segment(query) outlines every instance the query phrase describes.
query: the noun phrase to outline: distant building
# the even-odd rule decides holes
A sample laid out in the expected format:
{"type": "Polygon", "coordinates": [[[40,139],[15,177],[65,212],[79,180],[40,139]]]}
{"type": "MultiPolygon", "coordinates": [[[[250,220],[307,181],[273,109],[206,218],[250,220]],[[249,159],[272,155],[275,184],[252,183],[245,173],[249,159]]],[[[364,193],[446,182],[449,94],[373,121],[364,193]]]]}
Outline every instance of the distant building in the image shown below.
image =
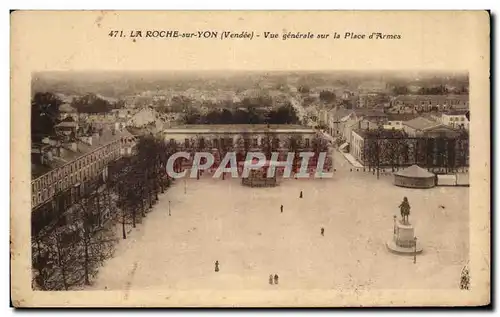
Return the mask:
{"type": "MultiPolygon", "coordinates": [[[[438,123],[428,124],[424,120],[409,120],[413,134],[409,135],[402,129],[353,129],[348,151],[364,166],[407,166],[415,164],[440,171],[445,170],[451,170],[469,165],[469,144],[468,133],[464,130],[460,131],[438,123]]],[[[405,128],[409,127],[406,121],[405,128]]]]}
{"type": "Polygon", "coordinates": [[[417,114],[387,114],[387,121],[383,126],[384,129],[391,129],[402,130],[403,128],[403,122],[408,121],[416,118],[420,116],[417,114]]]}
{"type": "Polygon", "coordinates": [[[417,117],[417,118],[407,121],[403,123],[403,130],[407,133],[409,137],[426,137],[439,136],[443,135],[449,137],[456,137],[459,133],[456,129],[450,128],[450,127],[439,122],[427,119],[423,117],[417,117]]]}
{"type": "Polygon", "coordinates": [[[244,124],[226,125],[222,124],[218,125],[215,124],[211,125],[183,125],[165,129],[163,132],[167,143],[175,142],[179,143],[182,147],[189,148],[194,146],[191,141],[203,139],[204,147],[210,148],[212,147],[216,148],[220,145],[219,142],[225,142],[225,146],[233,147],[241,145],[242,138],[248,138],[249,144],[249,148],[257,150],[260,149],[266,136],[271,136],[279,147],[286,146],[291,136],[296,136],[301,138],[305,147],[311,147],[312,139],[317,135],[314,129],[297,125],[288,125],[244,124]]]}
{"type": "Polygon", "coordinates": [[[467,109],[469,108],[469,95],[401,95],[393,98],[390,102],[390,108],[391,112],[399,113],[418,112],[426,112],[437,111],[441,112],[450,110],[467,109]]]}
{"type": "Polygon", "coordinates": [[[76,136],[79,126],[78,122],[72,121],[64,121],[59,123],[54,126],[54,129],[57,135],[58,135],[65,138],[69,138],[72,136],[76,136]]]}
{"type": "MultiPolygon", "coordinates": [[[[246,159],[246,152],[252,151],[256,151],[269,153],[278,151],[280,160],[286,160],[286,156],[288,152],[314,151],[318,149],[327,150],[327,142],[319,136],[314,129],[297,125],[277,125],[255,124],[217,125],[213,125],[186,125],[168,128],[163,131],[165,140],[167,147],[175,147],[179,150],[184,150],[190,152],[197,150],[204,150],[213,152],[215,156],[215,163],[220,162],[220,149],[225,149],[222,151],[236,151],[237,161],[240,162],[246,159]]],[[[313,157],[310,162],[315,166],[317,157],[313,157]]],[[[332,167],[327,163],[325,168],[332,167]]],[[[192,161],[185,164],[192,164],[192,161]]]]}
{"type": "Polygon", "coordinates": [[[458,129],[461,128],[468,130],[469,130],[469,121],[466,116],[467,111],[469,110],[453,110],[442,114],[441,115],[440,119],[441,123],[447,126],[458,129]]]}

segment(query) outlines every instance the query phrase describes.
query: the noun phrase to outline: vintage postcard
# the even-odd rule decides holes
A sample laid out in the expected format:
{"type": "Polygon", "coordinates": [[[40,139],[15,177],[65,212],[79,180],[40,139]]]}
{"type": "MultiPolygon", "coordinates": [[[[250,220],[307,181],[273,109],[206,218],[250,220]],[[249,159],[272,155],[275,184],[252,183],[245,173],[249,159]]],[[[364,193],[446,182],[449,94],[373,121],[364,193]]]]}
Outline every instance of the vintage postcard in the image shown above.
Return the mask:
{"type": "Polygon", "coordinates": [[[12,302],[15,307],[334,307],[477,306],[490,304],[490,16],[486,11],[171,11],[18,11],[11,13],[11,127],[11,278],[12,302]]]}

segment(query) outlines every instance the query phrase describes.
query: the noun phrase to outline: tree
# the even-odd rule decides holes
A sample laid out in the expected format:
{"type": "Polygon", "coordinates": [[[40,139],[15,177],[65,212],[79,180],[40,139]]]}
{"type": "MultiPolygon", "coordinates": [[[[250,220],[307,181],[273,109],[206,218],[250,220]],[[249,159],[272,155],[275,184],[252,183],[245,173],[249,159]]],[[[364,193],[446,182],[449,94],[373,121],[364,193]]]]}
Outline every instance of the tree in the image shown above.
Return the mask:
{"type": "Polygon", "coordinates": [[[54,248],[55,252],[56,264],[58,269],[59,279],[59,284],[54,285],[56,290],[69,290],[70,288],[80,284],[83,276],[79,259],[79,243],[80,241],[79,232],[75,225],[70,226],[64,226],[56,228],[51,235],[52,241],[48,243],[54,248]]]}
{"type": "Polygon", "coordinates": [[[298,135],[293,135],[291,136],[290,136],[287,143],[288,143],[288,150],[294,154],[294,157],[292,167],[292,171],[296,174],[300,165],[300,159],[299,152],[302,148],[302,136],[298,135]]]}
{"type": "Polygon", "coordinates": [[[323,90],[325,91],[321,91],[319,95],[320,100],[326,103],[330,103],[335,102],[336,98],[336,97],[335,93],[327,90],[323,90]]]}
{"type": "Polygon", "coordinates": [[[32,259],[33,281],[33,289],[40,289],[44,291],[49,290],[57,289],[57,286],[53,284],[58,282],[57,268],[57,264],[55,261],[57,255],[55,254],[54,249],[48,240],[45,235],[39,234],[32,235],[32,259]]]}
{"type": "Polygon", "coordinates": [[[329,149],[327,141],[320,135],[316,134],[312,140],[312,150],[314,154],[312,163],[317,164],[321,153],[326,153],[325,161],[323,166],[326,171],[330,170],[333,164],[331,156],[329,152],[329,149]]]}
{"type": "Polygon", "coordinates": [[[276,110],[271,110],[267,115],[267,119],[265,120],[267,124],[295,124],[299,122],[299,119],[293,107],[289,104],[278,107],[276,110]]]}
{"type": "Polygon", "coordinates": [[[71,104],[79,113],[106,113],[110,111],[116,107],[108,101],[94,94],[87,94],[83,96],[74,99],[71,104]]]}
{"type": "Polygon", "coordinates": [[[54,125],[58,123],[59,109],[60,105],[63,103],[61,99],[51,92],[39,92],[34,95],[31,104],[31,137],[33,141],[40,141],[44,136],[54,135],[54,125]]]}
{"type": "Polygon", "coordinates": [[[98,269],[105,261],[113,255],[115,241],[113,229],[105,226],[103,215],[110,210],[105,198],[105,189],[101,192],[95,191],[83,198],[78,203],[78,221],[80,224],[80,237],[83,250],[82,249],[83,256],[81,256],[82,265],[84,270],[84,283],[89,286],[93,277],[97,276],[98,269]]]}
{"type": "Polygon", "coordinates": [[[408,87],[404,86],[397,86],[393,88],[393,94],[396,95],[405,95],[409,94],[409,90],[408,87]]]}

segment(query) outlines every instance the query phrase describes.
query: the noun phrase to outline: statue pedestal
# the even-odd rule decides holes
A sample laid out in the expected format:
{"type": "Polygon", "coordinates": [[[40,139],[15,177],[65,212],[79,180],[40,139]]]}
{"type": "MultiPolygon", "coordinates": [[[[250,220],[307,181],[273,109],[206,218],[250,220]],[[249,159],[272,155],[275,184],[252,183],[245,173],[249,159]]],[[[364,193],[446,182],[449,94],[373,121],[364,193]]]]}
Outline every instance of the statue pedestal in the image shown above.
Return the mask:
{"type": "Polygon", "coordinates": [[[405,254],[412,255],[416,253],[421,253],[423,249],[422,248],[417,241],[416,245],[415,247],[414,233],[414,229],[412,225],[408,223],[397,222],[393,236],[393,239],[392,239],[386,243],[389,250],[392,252],[399,254],[405,254]]]}

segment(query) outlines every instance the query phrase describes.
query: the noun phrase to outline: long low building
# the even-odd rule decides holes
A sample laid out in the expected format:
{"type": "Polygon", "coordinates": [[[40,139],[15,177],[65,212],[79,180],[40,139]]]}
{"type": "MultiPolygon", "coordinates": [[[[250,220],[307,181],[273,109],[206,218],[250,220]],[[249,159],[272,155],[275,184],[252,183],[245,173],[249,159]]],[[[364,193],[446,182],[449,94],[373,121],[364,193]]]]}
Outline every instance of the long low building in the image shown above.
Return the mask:
{"type": "Polygon", "coordinates": [[[290,148],[294,146],[291,143],[295,140],[299,148],[308,148],[312,146],[313,139],[317,138],[317,132],[311,128],[298,125],[277,125],[255,124],[215,125],[185,125],[169,128],[164,130],[164,137],[166,142],[170,143],[174,142],[181,145],[182,148],[217,148],[222,145],[226,147],[243,147],[247,141],[247,147],[254,150],[262,148],[267,137],[271,139],[275,148],[290,148]]]}

